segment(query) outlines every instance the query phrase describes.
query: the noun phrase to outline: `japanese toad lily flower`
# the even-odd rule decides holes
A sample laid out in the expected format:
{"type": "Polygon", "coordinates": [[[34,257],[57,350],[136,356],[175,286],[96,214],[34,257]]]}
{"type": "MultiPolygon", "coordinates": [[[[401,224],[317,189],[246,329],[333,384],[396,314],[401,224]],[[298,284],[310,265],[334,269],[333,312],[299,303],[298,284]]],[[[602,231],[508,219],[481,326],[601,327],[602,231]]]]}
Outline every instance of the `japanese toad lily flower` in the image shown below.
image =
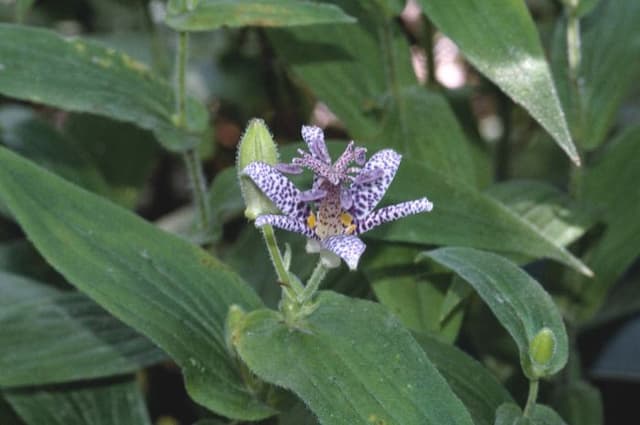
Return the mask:
{"type": "Polygon", "coordinates": [[[365,163],[366,148],[354,147],[354,142],[350,143],[340,157],[332,164],[324,139],[323,131],[319,127],[303,126],[302,136],[308,147],[308,152],[299,149],[300,157],[293,159],[291,164],[279,164],[274,167],[262,162],[252,162],[243,171],[280,210],[282,214],[270,214],[258,216],[255,223],[258,228],[268,224],[279,228],[305,235],[311,240],[308,246],[315,247],[316,251],[327,250],[342,258],[352,270],[356,269],[360,258],[365,249],[365,243],[357,236],[380,225],[409,215],[431,211],[434,205],[426,198],[401,203],[374,210],[393,180],[402,156],[390,149],[379,151],[365,163]],[[301,191],[282,173],[295,174],[301,173],[305,167],[314,173],[313,189],[301,191]]]}

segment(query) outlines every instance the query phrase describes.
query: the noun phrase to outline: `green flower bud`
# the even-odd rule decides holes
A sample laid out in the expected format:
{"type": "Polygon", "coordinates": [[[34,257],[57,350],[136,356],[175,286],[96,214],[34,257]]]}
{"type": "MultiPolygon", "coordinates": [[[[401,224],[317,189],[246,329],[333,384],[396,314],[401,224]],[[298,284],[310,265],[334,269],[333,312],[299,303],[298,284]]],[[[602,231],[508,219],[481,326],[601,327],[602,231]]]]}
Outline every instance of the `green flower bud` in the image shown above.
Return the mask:
{"type": "Polygon", "coordinates": [[[550,362],[555,352],[555,347],[556,343],[555,336],[552,330],[544,326],[534,337],[529,344],[529,354],[534,366],[545,366],[550,362]]]}
{"type": "Polygon", "coordinates": [[[277,214],[279,211],[273,204],[258,188],[247,176],[242,175],[242,171],[251,163],[257,161],[263,162],[274,166],[278,161],[278,153],[277,146],[263,120],[257,119],[253,119],[249,123],[238,147],[238,152],[236,162],[242,194],[246,205],[245,215],[248,219],[253,220],[261,215],[268,214],[277,214]]]}
{"type": "Polygon", "coordinates": [[[230,352],[236,352],[234,347],[237,340],[237,332],[247,313],[239,306],[234,304],[230,306],[227,316],[225,327],[225,340],[227,348],[230,352]]]}

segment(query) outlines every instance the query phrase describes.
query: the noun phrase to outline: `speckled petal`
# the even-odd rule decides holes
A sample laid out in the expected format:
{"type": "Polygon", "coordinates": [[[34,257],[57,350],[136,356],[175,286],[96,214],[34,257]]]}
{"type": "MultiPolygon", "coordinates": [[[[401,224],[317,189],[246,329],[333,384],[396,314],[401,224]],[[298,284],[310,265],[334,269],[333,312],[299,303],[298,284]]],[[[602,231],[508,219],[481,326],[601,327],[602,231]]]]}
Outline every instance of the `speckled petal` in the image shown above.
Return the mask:
{"type": "Polygon", "coordinates": [[[277,164],[276,164],[274,168],[275,168],[282,173],[291,174],[300,174],[303,172],[303,168],[301,166],[292,164],[279,163],[277,164]]]}
{"type": "Polygon", "coordinates": [[[401,159],[401,155],[390,149],[385,149],[373,155],[365,165],[360,173],[355,179],[350,189],[354,204],[351,210],[351,214],[359,220],[367,216],[381,200],[393,179],[400,163],[401,159]],[[381,174],[373,181],[368,178],[373,174],[381,174]],[[373,171],[377,169],[382,171],[373,171]]]}
{"type": "Polygon", "coordinates": [[[308,205],[300,200],[300,192],[293,183],[273,167],[267,164],[260,162],[253,162],[246,167],[243,171],[244,174],[251,178],[261,191],[280,209],[283,214],[302,220],[308,215],[309,209],[308,205]]]}
{"type": "Polygon", "coordinates": [[[310,238],[317,238],[312,230],[307,227],[304,222],[282,215],[262,215],[257,218],[255,222],[255,227],[261,227],[268,224],[281,229],[302,234],[310,238]]]}
{"type": "Polygon", "coordinates": [[[365,250],[366,246],[362,240],[355,236],[349,235],[335,235],[337,236],[332,236],[322,241],[324,247],[342,258],[348,266],[350,270],[356,270],[360,257],[365,250]]]}
{"type": "Polygon", "coordinates": [[[342,209],[346,211],[350,210],[353,205],[353,200],[349,189],[341,186],[340,191],[340,205],[342,209]]]}
{"type": "Polygon", "coordinates": [[[402,218],[407,216],[424,212],[430,212],[433,208],[433,204],[426,198],[422,198],[420,199],[401,203],[382,208],[368,215],[357,223],[356,234],[360,234],[372,229],[382,224],[402,218]]]}
{"type": "Polygon", "coordinates": [[[324,134],[322,129],[316,126],[303,126],[301,131],[303,139],[307,144],[311,153],[317,158],[329,164],[331,161],[324,139],[324,134]]]}

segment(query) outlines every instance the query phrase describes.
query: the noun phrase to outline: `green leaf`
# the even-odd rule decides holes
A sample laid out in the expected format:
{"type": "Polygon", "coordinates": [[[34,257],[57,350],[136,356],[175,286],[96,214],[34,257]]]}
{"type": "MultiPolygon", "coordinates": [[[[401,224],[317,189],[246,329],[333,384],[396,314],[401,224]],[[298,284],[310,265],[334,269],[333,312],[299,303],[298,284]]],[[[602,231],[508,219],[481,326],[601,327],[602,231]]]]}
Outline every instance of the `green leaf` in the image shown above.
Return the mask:
{"type": "Polygon", "coordinates": [[[52,270],[31,244],[25,239],[18,239],[0,243],[0,270],[11,273],[29,277],[33,279],[46,281],[57,280],[52,275],[52,270]]]}
{"type": "Polygon", "coordinates": [[[359,2],[341,0],[333,1],[358,20],[357,25],[320,25],[302,28],[271,30],[267,33],[279,56],[285,59],[296,77],[311,89],[318,99],[326,103],[329,107],[345,124],[353,138],[361,142],[368,142],[379,135],[382,110],[386,98],[393,88],[398,93],[401,88],[413,85],[417,82],[410,63],[409,47],[403,34],[387,20],[380,20],[379,5],[372,2],[359,2]]]}
{"type": "Polygon", "coordinates": [[[606,294],[617,280],[640,254],[640,193],[637,189],[637,185],[640,180],[640,168],[630,164],[630,159],[637,158],[640,154],[640,125],[628,129],[613,141],[597,163],[585,173],[583,195],[584,202],[590,201],[600,210],[607,227],[604,234],[587,258],[596,275],[595,281],[586,282],[581,292],[581,296],[586,303],[582,317],[587,320],[599,309],[606,297],[606,294]]]}
{"type": "Polygon", "coordinates": [[[560,416],[552,409],[544,405],[537,404],[532,407],[530,414],[525,418],[520,408],[516,405],[512,403],[508,403],[501,406],[497,411],[495,425],[566,425],[560,416]]]}
{"type": "Polygon", "coordinates": [[[116,121],[95,115],[83,114],[70,114],[65,121],[63,129],[68,138],[73,139],[78,147],[82,149],[100,171],[110,188],[110,197],[122,205],[132,208],[136,206],[144,186],[148,181],[159,159],[160,149],[151,132],[139,128],[129,123],[116,121]]]}
{"type": "Polygon", "coordinates": [[[377,299],[394,313],[407,328],[420,332],[430,332],[436,334],[442,339],[452,342],[457,336],[463,319],[463,311],[460,310],[446,320],[440,320],[439,314],[447,292],[446,290],[450,280],[449,276],[424,276],[418,275],[417,267],[414,263],[415,256],[419,253],[419,248],[385,244],[382,248],[373,247],[363,267],[377,299]]]}
{"type": "Polygon", "coordinates": [[[23,22],[27,16],[30,10],[33,6],[36,0],[17,0],[15,3],[15,14],[17,22],[23,22]]]}
{"type": "Polygon", "coordinates": [[[581,380],[572,382],[567,385],[558,386],[553,395],[553,404],[562,417],[566,419],[569,424],[592,425],[604,425],[603,401],[599,390],[587,382],[581,380]]]}
{"type": "Polygon", "coordinates": [[[336,23],[352,23],[356,20],[342,11],[337,6],[309,1],[289,0],[199,0],[194,7],[181,10],[170,3],[166,20],[167,25],[178,31],[208,31],[223,27],[236,27],[249,26],[272,27],[304,26],[317,24],[336,23]]]}
{"type": "Polygon", "coordinates": [[[107,183],[95,165],[81,148],[44,121],[37,118],[30,109],[22,107],[8,107],[0,109],[0,139],[7,147],[47,169],[70,181],[98,194],[105,195],[109,193],[107,183]]]}
{"type": "Polygon", "coordinates": [[[497,85],[516,102],[525,108],[554,138],[556,142],[577,165],[581,162],[570,135],[565,118],[538,35],[535,25],[527,9],[525,2],[521,0],[506,2],[467,0],[457,0],[453,6],[450,0],[418,0],[424,11],[437,27],[455,42],[470,62],[481,72],[497,85]]]}
{"type": "Polygon", "coordinates": [[[640,34],[637,30],[637,23],[640,19],[640,3],[635,0],[618,0],[616,1],[600,1],[598,5],[588,17],[581,21],[581,47],[582,59],[579,76],[581,84],[579,90],[580,99],[576,99],[576,92],[571,90],[567,70],[566,23],[562,22],[558,27],[554,43],[552,55],[558,89],[566,111],[575,111],[581,107],[581,114],[577,117],[573,116],[573,125],[577,130],[576,140],[586,149],[594,149],[605,141],[622,103],[627,98],[630,87],[635,82],[640,71],[640,34]]]}
{"type": "Polygon", "coordinates": [[[254,419],[271,415],[274,411],[254,398],[244,385],[235,364],[226,349],[223,327],[229,305],[238,304],[249,309],[260,308],[262,304],[257,296],[241,279],[204,251],[174,236],[166,234],[133,214],[52,175],[4,149],[0,149],[0,198],[8,205],[25,232],[48,261],[73,284],[118,318],[150,338],[179,364],[185,376],[187,390],[195,401],[225,416],[254,419]]]}
{"type": "Polygon", "coordinates": [[[208,201],[210,205],[211,217],[211,221],[210,226],[212,233],[213,240],[219,240],[222,236],[222,228],[225,223],[231,219],[242,216],[245,206],[241,193],[237,172],[234,167],[230,167],[217,174],[210,187],[208,194],[208,201]]]}
{"type": "Polygon", "coordinates": [[[485,192],[508,207],[524,220],[530,223],[545,237],[558,246],[567,246],[582,236],[590,227],[594,225],[597,218],[596,212],[581,203],[573,200],[565,193],[547,184],[537,181],[515,180],[494,185],[485,192]]]}
{"type": "Polygon", "coordinates": [[[183,151],[199,144],[208,119],[206,110],[202,105],[191,99],[187,102],[188,130],[180,130],[173,123],[175,100],[172,88],[169,84],[150,73],[145,66],[126,55],[95,42],[76,38],[64,38],[51,31],[14,25],[0,24],[0,93],[11,97],[49,105],[67,110],[92,113],[135,124],[142,128],[152,130],[164,147],[173,151],[183,151]]]}
{"type": "Polygon", "coordinates": [[[475,168],[468,141],[452,110],[443,96],[437,93],[429,91],[422,87],[413,87],[403,91],[393,102],[388,114],[385,118],[380,135],[376,136],[375,146],[395,148],[414,160],[425,163],[431,168],[447,175],[452,176],[471,186],[476,186],[475,168]]]}
{"type": "Polygon", "coordinates": [[[451,247],[428,251],[424,255],[455,272],[472,286],[493,312],[502,325],[507,329],[517,344],[520,354],[521,365],[526,375],[531,379],[555,374],[566,365],[568,354],[568,344],[566,331],[560,313],[551,298],[537,282],[517,266],[504,258],[497,255],[468,248],[451,247]],[[552,332],[552,350],[545,362],[541,363],[535,360],[531,352],[534,347],[539,333],[547,328],[552,332]]]}
{"type": "Polygon", "coordinates": [[[317,308],[307,317],[291,328],[284,323],[279,313],[269,310],[260,310],[245,315],[236,326],[231,328],[233,342],[241,357],[257,375],[268,381],[291,390],[301,397],[318,417],[320,422],[326,425],[388,423],[408,425],[415,424],[473,424],[468,413],[412,337],[383,306],[367,301],[352,299],[330,292],[322,292],[317,300],[317,308]]]}
{"type": "Polygon", "coordinates": [[[561,246],[555,243],[530,223],[514,214],[510,209],[488,196],[424,165],[405,158],[401,164],[394,181],[390,187],[385,198],[387,203],[396,203],[426,196],[435,204],[432,212],[409,217],[386,225],[366,234],[370,237],[392,241],[428,244],[467,246],[482,249],[520,254],[534,258],[550,258],[565,264],[586,275],[591,275],[590,271],[582,262],[561,246]]]}
{"type": "Polygon", "coordinates": [[[18,414],[27,425],[59,424],[72,425],[109,425],[120,424],[151,425],[151,421],[147,412],[143,397],[135,382],[131,381],[124,381],[119,383],[107,384],[103,383],[86,387],[64,387],[42,390],[30,390],[5,392],[5,397],[18,414]]]}
{"type": "Polygon", "coordinates": [[[462,401],[469,411],[473,419],[475,425],[493,425],[495,412],[498,407],[504,403],[513,403],[514,401],[509,393],[498,381],[493,374],[473,358],[454,346],[442,342],[426,334],[415,333],[414,337],[423,348],[429,358],[444,377],[458,398],[462,401]]]}
{"type": "Polygon", "coordinates": [[[12,349],[0,351],[0,386],[5,387],[34,385],[72,381],[128,373],[166,359],[166,355],[146,339],[114,318],[85,296],[75,292],[63,292],[20,276],[0,272],[0,345],[12,349]]]}
{"type": "Polygon", "coordinates": [[[496,412],[496,416],[495,425],[529,425],[529,422],[521,422],[522,412],[520,408],[514,403],[505,403],[498,408],[496,412]]]}
{"type": "Polygon", "coordinates": [[[451,314],[457,310],[459,306],[473,294],[473,288],[464,282],[465,281],[456,275],[454,277],[442,303],[440,310],[439,319],[442,324],[451,317],[451,314]]]}

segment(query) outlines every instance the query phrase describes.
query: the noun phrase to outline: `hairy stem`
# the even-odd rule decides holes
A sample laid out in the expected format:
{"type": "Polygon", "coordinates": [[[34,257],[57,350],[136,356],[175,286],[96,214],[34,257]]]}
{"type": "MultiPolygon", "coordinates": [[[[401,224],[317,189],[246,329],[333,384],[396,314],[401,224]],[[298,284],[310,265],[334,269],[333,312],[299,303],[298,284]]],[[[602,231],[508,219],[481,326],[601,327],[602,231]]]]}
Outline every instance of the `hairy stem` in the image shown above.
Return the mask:
{"type": "Polygon", "coordinates": [[[301,303],[305,303],[309,301],[313,296],[318,289],[321,283],[328,272],[328,268],[323,263],[322,259],[320,259],[317,264],[302,293],[301,299],[301,303]]]}
{"type": "Polygon", "coordinates": [[[528,417],[531,413],[531,409],[533,408],[536,403],[538,392],[539,380],[531,380],[529,384],[529,391],[527,400],[523,414],[524,417],[528,417]]]}
{"type": "Polygon", "coordinates": [[[280,250],[278,246],[274,231],[272,225],[266,225],[262,227],[262,231],[268,251],[278,279],[286,295],[291,298],[297,298],[296,296],[302,293],[303,289],[297,280],[291,279],[280,250]]]}

